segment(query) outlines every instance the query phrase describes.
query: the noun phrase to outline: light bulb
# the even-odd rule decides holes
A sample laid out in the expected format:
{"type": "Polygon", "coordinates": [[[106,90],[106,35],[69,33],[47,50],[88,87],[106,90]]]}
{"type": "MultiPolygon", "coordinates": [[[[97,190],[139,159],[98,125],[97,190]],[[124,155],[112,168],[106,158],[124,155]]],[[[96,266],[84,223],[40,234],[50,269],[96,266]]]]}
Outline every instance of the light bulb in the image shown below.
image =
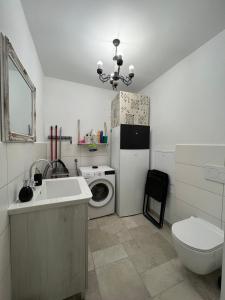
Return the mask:
{"type": "Polygon", "coordinates": [[[97,67],[100,69],[104,68],[103,67],[103,62],[102,61],[98,61],[97,63],[97,67]]]}
{"type": "Polygon", "coordinates": [[[132,73],[133,75],[134,71],[134,67],[135,66],[131,65],[129,67],[129,73],[131,74],[132,73]]]}

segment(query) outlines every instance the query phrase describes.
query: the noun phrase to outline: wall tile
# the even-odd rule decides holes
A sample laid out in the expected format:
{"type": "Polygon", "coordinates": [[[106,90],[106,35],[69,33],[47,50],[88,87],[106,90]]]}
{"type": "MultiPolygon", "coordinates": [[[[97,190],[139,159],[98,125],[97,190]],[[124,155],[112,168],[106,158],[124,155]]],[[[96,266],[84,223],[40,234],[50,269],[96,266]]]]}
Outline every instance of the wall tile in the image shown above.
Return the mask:
{"type": "Polygon", "coordinates": [[[222,197],[218,195],[212,193],[193,186],[183,183],[179,181],[176,181],[176,195],[177,199],[181,200],[187,203],[188,204],[200,209],[206,213],[215,217],[219,219],[221,218],[222,206],[222,197]]]}
{"type": "Polygon", "coordinates": [[[24,173],[19,176],[12,181],[8,184],[8,204],[10,205],[15,201],[19,198],[18,197],[19,192],[23,185],[24,180],[28,178],[28,171],[27,174],[24,173]]]}
{"type": "Polygon", "coordinates": [[[179,199],[176,199],[176,216],[174,220],[174,222],[176,222],[182,220],[191,216],[195,216],[203,219],[221,228],[221,222],[220,218],[213,217],[213,216],[206,213],[200,209],[199,209],[184,202],[179,199]]]}
{"type": "Polygon", "coordinates": [[[8,225],[6,228],[0,236],[0,281],[4,279],[5,273],[9,267],[10,265],[10,230],[8,225]]]}
{"type": "Polygon", "coordinates": [[[6,144],[0,142],[0,188],[5,185],[7,184],[7,151],[6,144]]]}
{"type": "Polygon", "coordinates": [[[8,182],[12,181],[12,180],[20,175],[24,172],[24,163],[27,156],[29,156],[29,153],[27,153],[25,144],[21,143],[14,143],[10,144],[10,142],[7,146],[8,174],[8,182]]]}
{"type": "Polygon", "coordinates": [[[81,157],[80,162],[80,166],[84,166],[101,165],[109,165],[109,160],[108,156],[96,156],[94,157],[81,157]]]}
{"type": "Polygon", "coordinates": [[[34,146],[34,160],[36,160],[40,158],[46,158],[47,156],[47,143],[35,143],[34,146]]]}
{"type": "Polygon", "coordinates": [[[154,161],[154,168],[155,168],[168,174],[170,179],[170,183],[173,184],[175,184],[175,152],[173,151],[153,151],[154,161]]]}
{"type": "MultiPolygon", "coordinates": [[[[75,156],[71,156],[73,157],[62,157],[62,160],[68,169],[75,169],[75,163],[74,159],[75,161],[75,156]]],[[[78,160],[78,165],[80,161],[80,157],[76,157],[78,160]]]]}
{"type": "Polygon", "coordinates": [[[176,145],[176,162],[179,163],[189,164],[199,166],[203,166],[203,165],[208,163],[215,164],[224,165],[225,153],[225,146],[223,145],[176,145]]]}
{"type": "Polygon", "coordinates": [[[35,144],[33,143],[25,143],[23,147],[24,157],[23,156],[24,162],[24,171],[30,170],[29,169],[31,165],[35,160],[35,144]]]}
{"type": "Polygon", "coordinates": [[[213,193],[215,193],[219,195],[222,195],[223,189],[223,185],[220,183],[207,180],[204,179],[204,168],[196,166],[183,164],[177,163],[176,166],[176,178],[180,181],[188,184],[193,185],[202,189],[207,190],[213,193]]]}
{"type": "MultiPolygon", "coordinates": [[[[62,153],[61,152],[62,157],[67,157],[76,156],[80,155],[80,147],[83,147],[76,144],[70,144],[70,142],[68,141],[62,141],[61,149],[62,153]]],[[[46,152],[47,150],[47,156],[49,160],[51,155],[50,146],[50,142],[48,142],[47,145],[46,152]]],[[[55,154],[55,142],[54,140],[53,147],[53,157],[55,154]]],[[[57,145],[57,151],[59,157],[59,142],[57,145]]]]}
{"type": "Polygon", "coordinates": [[[86,146],[81,146],[80,145],[81,149],[80,155],[83,156],[88,156],[90,157],[102,155],[108,155],[109,150],[109,146],[105,145],[98,145],[97,148],[98,150],[94,152],[90,152],[88,146],[84,145],[86,146]]]}
{"type": "Polygon", "coordinates": [[[222,217],[222,221],[225,222],[225,197],[223,197],[223,208],[222,217]]]}
{"type": "Polygon", "coordinates": [[[0,234],[5,230],[9,222],[8,219],[8,211],[7,213],[8,205],[8,188],[9,187],[5,186],[4,187],[0,189],[0,234]]]}

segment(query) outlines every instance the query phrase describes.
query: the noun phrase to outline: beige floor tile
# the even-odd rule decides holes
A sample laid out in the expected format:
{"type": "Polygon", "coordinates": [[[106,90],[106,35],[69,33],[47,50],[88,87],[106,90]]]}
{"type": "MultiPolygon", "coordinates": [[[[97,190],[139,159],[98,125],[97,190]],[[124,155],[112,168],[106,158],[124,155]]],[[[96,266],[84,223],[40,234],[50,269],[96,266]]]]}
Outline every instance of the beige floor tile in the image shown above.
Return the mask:
{"type": "Polygon", "coordinates": [[[95,220],[99,223],[98,224],[100,227],[106,225],[115,223],[119,222],[120,224],[121,220],[116,214],[112,214],[114,215],[105,216],[105,217],[98,218],[95,220]]]}
{"type": "Polygon", "coordinates": [[[156,229],[157,230],[158,230],[155,226],[144,217],[143,214],[139,214],[137,215],[126,217],[121,218],[121,220],[126,227],[128,229],[135,228],[139,226],[146,225],[147,225],[156,229]]]}
{"type": "Polygon", "coordinates": [[[131,234],[134,239],[141,239],[145,240],[150,238],[152,234],[158,232],[158,229],[154,227],[150,224],[146,224],[148,225],[141,225],[137,227],[129,229],[129,230],[131,234]]]}
{"type": "Polygon", "coordinates": [[[104,265],[107,264],[114,262],[123,258],[125,258],[128,256],[124,248],[121,244],[119,244],[105,249],[96,251],[92,253],[93,257],[94,264],[96,268],[104,265]]]}
{"type": "Polygon", "coordinates": [[[91,219],[93,220],[89,220],[88,223],[88,229],[98,229],[98,223],[97,219],[91,219]]]}
{"type": "Polygon", "coordinates": [[[101,297],[99,292],[93,292],[91,293],[87,293],[85,296],[85,300],[101,300],[101,297]]]}
{"type": "Polygon", "coordinates": [[[157,232],[158,233],[153,234],[147,238],[146,236],[146,239],[138,239],[136,240],[140,247],[144,249],[150,253],[155,256],[155,261],[156,259],[157,264],[159,264],[164,263],[160,261],[161,258],[165,257],[166,261],[170,260],[176,257],[177,257],[176,251],[175,250],[173,246],[163,237],[157,232]],[[159,262],[157,262],[157,261],[159,258],[159,262]]]}
{"type": "Polygon", "coordinates": [[[166,263],[146,271],[142,276],[145,285],[149,292],[152,297],[156,296],[159,294],[175,285],[184,280],[183,274],[179,272],[172,262],[173,261],[170,261],[166,263]]]}
{"type": "Polygon", "coordinates": [[[127,300],[144,300],[151,299],[140,277],[131,263],[128,259],[124,259],[117,262],[110,264],[106,265],[103,267],[97,269],[96,272],[99,284],[100,293],[103,300],[118,300],[122,299],[127,300]]]}
{"type": "Polygon", "coordinates": [[[133,240],[123,243],[123,245],[129,257],[133,263],[138,272],[142,273],[152,268],[167,262],[172,259],[176,257],[176,253],[170,243],[163,238],[159,233],[154,233],[156,234],[152,234],[150,238],[143,239],[143,238],[133,240]]]}
{"type": "Polygon", "coordinates": [[[182,282],[163,293],[161,294],[159,298],[162,300],[182,300],[204,300],[196,291],[190,283],[189,283],[185,281],[182,282]]]}
{"type": "Polygon", "coordinates": [[[92,254],[90,250],[88,252],[88,271],[94,270],[94,264],[92,254]]]}
{"type": "Polygon", "coordinates": [[[138,226],[134,220],[130,217],[124,217],[122,218],[121,219],[121,220],[127,229],[129,229],[134,228],[138,226]]]}
{"type": "Polygon", "coordinates": [[[88,272],[88,290],[86,291],[85,298],[87,300],[101,300],[101,298],[99,292],[99,288],[97,278],[95,271],[92,271],[88,272]]]}
{"type": "Polygon", "coordinates": [[[86,295],[86,300],[128,300],[132,299],[145,300],[149,299],[160,300],[174,300],[178,299],[187,300],[219,300],[220,293],[217,287],[217,279],[220,274],[219,270],[206,276],[201,276],[194,274],[184,267],[176,255],[171,238],[171,232],[169,227],[165,224],[162,230],[159,230],[141,215],[120,218],[116,215],[109,216],[89,221],[89,262],[88,267],[90,271],[89,275],[91,283],[86,295]],[[94,268],[93,254],[95,257],[95,263],[98,267],[96,269],[98,279],[97,283],[94,268]],[[153,297],[153,299],[147,291],[146,286],[153,297]],[[102,287],[98,289],[98,283],[102,287]],[[136,279],[137,285],[133,284],[136,279]]]}
{"type": "Polygon", "coordinates": [[[171,229],[167,224],[164,224],[163,228],[159,230],[159,233],[169,242],[173,245],[173,243],[171,229]]]}
{"type": "Polygon", "coordinates": [[[88,236],[89,246],[92,252],[102,249],[118,244],[118,240],[116,236],[112,234],[110,234],[100,230],[101,229],[92,229],[88,231],[88,236]]]}
{"type": "Polygon", "coordinates": [[[115,221],[117,222],[113,222],[109,224],[101,225],[100,228],[102,231],[110,234],[115,234],[123,230],[124,228],[123,224],[121,222],[115,221]]]}
{"type": "Polygon", "coordinates": [[[120,243],[122,243],[133,239],[128,229],[124,228],[124,225],[121,231],[120,229],[120,231],[116,233],[117,238],[120,243]]]}
{"type": "Polygon", "coordinates": [[[218,288],[217,283],[219,275],[221,275],[221,271],[219,270],[205,276],[198,275],[191,272],[187,270],[186,273],[186,279],[202,297],[205,300],[219,300],[220,298],[220,291],[218,288]]]}
{"type": "Polygon", "coordinates": [[[130,259],[138,272],[138,273],[142,273],[146,271],[148,269],[152,268],[157,265],[156,264],[154,259],[155,258],[150,255],[149,256],[149,251],[145,251],[145,249],[140,246],[135,240],[131,240],[124,243],[123,244],[124,247],[130,259]]]}
{"type": "Polygon", "coordinates": [[[130,217],[137,225],[138,226],[145,225],[149,225],[157,229],[148,219],[145,218],[143,214],[137,214],[139,215],[135,215],[130,217]]]}
{"type": "Polygon", "coordinates": [[[218,278],[221,274],[221,273],[220,269],[210,274],[204,276],[195,274],[187,269],[180,261],[178,257],[177,259],[173,259],[171,262],[178,272],[180,272],[187,282],[189,282],[194,288],[202,297],[205,300],[219,300],[220,298],[220,291],[217,284],[218,278]]]}
{"type": "Polygon", "coordinates": [[[154,257],[150,256],[148,253],[141,250],[134,255],[129,257],[130,261],[131,260],[137,271],[137,272],[141,274],[142,273],[149,269],[153,268],[154,267],[158,265],[156,263],[154,257]]]}
{"type": "Polygon", "coordinates": [[[127,241],[126,240],[123,244],[124,247],[129,257],[130,255],[130,257],[137,254],[137,252],[141,250],[141,246],[133,239],[127,241]]]}

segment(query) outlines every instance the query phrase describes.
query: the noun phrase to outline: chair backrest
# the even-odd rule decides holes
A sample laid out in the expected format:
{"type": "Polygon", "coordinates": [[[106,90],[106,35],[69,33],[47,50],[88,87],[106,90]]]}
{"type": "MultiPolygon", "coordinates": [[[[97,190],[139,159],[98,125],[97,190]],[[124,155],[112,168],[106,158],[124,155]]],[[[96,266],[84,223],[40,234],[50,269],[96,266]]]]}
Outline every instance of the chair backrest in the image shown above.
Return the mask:
{"type": "Polygon", "coordinates": [[[159,202],[163,202],[166,201],[167,193],[168,189],[169,179],[168,174],[165,173],[158,170],[153,169],[148,171],[146,183],[145,188],[145,193],[147,194],[154,199],[159,202]]]}

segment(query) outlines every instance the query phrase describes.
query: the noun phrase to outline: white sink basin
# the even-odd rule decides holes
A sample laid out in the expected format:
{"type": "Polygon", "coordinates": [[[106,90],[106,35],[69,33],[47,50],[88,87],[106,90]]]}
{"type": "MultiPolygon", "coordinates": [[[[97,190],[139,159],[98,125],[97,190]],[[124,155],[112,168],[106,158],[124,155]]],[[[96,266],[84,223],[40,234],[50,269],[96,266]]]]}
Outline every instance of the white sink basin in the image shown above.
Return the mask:
{"type": "Polygon", "coordinates": [[[91,199],[92,195],[90,190],[86,181],[83,177],[66,177],[68,178],[51,179],[43,180],[42,186],[36,187],[34,193],[32,200],[28,202],[23,202],[23,203],[18,200],[11,205],[8,210],[9,215],[21,213],[53,207],[65,206],[83,203],[83,202],[87,202],[91,199]]]}
{"type": "Polygon", "coordinates": [[[69,178],[51,179],[43,181],[42,190],[37,199],[38,201],[40,196],[41,200],[45,199],[62,198],[74,196],[81,194],[81,191],[79,182],[76,177],[71,177],[69,178]]]}

